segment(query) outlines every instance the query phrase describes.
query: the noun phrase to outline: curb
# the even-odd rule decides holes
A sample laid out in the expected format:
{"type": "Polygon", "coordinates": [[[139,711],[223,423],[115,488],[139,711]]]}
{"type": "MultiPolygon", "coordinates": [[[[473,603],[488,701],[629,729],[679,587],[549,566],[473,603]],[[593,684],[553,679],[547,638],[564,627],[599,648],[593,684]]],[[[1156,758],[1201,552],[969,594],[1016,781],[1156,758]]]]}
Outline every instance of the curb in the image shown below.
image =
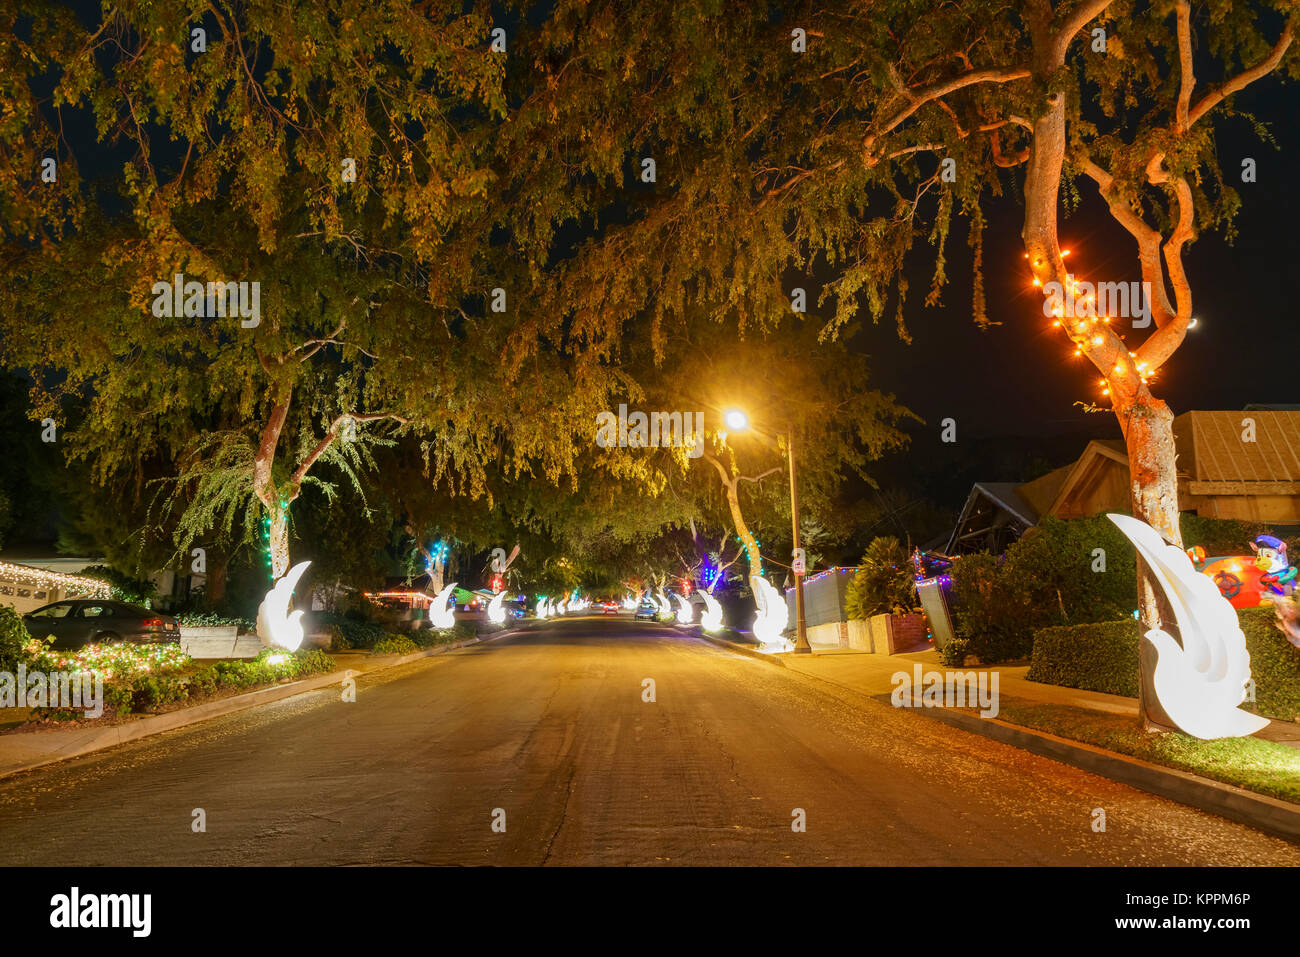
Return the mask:
{"type": "MultiPolygon", "coordinates": [[[[1149,763],[1133,757],[992,718],[984,718],[942,708],[913,707],[905,709],[952,726],[1106,778],[1181,804],[1243,824],[1300,845],[1300,805],[1179,770],[1149,763]]],[[[873,695],[818,676],[796,671],[799,675],[883,704],[890,704],[890,695],[873,695]]]]}
{"type": "Polygon", "coordinates": [[[489,641],[523,630],[502,631],[487,637],[476,637],[401,656],[364,672],[349,668],[281,685],[272,686],[164,714],[147,717],[122,725],[103,728],[79,743],[59,749],[54,738],[63,732],[0,736],[0,756],[6,749],[21,750],[31,755],[0,767],[0,779],[22,772],[74,758],[215,718],[271,703],[334,684],[350,677],[360,677],[474,644],[489,641]]]}
{"type": "Polygon", "coordinates": [[[763,661],[783,668],[787,667],[784,660],[776,656],[760,652],[751,647],[706,634],[701,630],[697,632],[678,627],[678,631],[701,639],[720,647],[748,657],[763,661]]]}
{"type": "Polygon", "coordinates": [[[929,716],[954,726],[1107,778],[1164,798],[1247,825],[1294,843],[1300,843],[1300,806],[1289,802],[1183,771],[1152,764],[1130,756],[1104,750],[1095,746],[997,720],[935,709],[913,709],[931,712],[929,716]]]}

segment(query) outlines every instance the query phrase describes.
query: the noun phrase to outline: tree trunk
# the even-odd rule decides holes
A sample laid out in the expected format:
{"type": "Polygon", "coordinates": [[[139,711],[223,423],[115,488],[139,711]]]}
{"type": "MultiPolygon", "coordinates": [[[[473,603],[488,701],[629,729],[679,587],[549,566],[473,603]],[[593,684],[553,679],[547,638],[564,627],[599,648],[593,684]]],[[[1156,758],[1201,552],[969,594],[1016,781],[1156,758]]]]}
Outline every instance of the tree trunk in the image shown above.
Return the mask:
{"type": "MultiPolygon", "coordinates": [[[[1132,402],[1115,409],[1124,433],[1129,464],[1132,511],[1134,516],[1148,523],[1172,544],[1181,547],[1173,416],[1165,401],[1154,398],[1143,385],[1132,402]]],[[[1159,628],[1179,639],[1177,624],[1166,596],[1140,556],[1138,560],[1138,591],[1139,615],[1142,633],[1159,628]]],[[[1173,723],[1156,698],[1152,681],[1156,658],[1154,648],[1146,640],[1139,640],[1139,700],[1142,725],[1146,730],[1173,730],[1173,723]]]]}
{"type": "Polygon", "coordinates": [[[290,570],[290,557],[288,527],[288,508],[280,506],[277,501],[268,508],[270,513],[269,536],[269,544],[272,563],[272,578],[277,581],[290,570]]]}

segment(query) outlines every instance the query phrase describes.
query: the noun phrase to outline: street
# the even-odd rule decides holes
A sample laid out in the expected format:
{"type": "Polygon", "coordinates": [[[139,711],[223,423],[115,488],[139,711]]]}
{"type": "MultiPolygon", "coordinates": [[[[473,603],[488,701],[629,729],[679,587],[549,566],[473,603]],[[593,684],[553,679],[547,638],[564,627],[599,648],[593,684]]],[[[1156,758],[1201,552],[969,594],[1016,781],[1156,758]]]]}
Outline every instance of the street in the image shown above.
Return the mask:
{"type": "Polygon", "coordinates": [[[1300,863],[1300,848],[1258,832],[739,655],[664,626],[619,617],[551,620],[525,632],[361,678],[355,703],[345,703],[337,689],[318,691],[0,782],[0,865],[178,864],[843,865],[1011,864],[1239,865],[1300,863]],[[1107,830],[1092,831],[1092,809],[1106,809],[1107,830]],[[806,814],[806,832],[792,830],[795,808],[806,814]],[[645,701],[644,679],[653,679],[654,701],[645,701]],[[201,807],[207,831],[191,828],[201,807]]]}

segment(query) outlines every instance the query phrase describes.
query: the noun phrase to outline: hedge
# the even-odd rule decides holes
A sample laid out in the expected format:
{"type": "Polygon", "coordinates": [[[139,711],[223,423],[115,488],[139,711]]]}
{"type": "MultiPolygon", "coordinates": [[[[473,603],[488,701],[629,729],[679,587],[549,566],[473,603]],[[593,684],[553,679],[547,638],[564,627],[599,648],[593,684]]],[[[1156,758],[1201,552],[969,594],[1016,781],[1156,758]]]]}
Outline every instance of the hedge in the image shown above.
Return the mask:
{"type": "MultiPolygon", "coordinates": [[[[1138,696],[1138,660],[1139,622],[1127,620],[1040,629],[1034,636],[1032,662],[1026,678],[1040,682],[1131,697],[1138,696]]],[[[1272,608],[1256,608],[1239,611],[1256,691],[1256,702],[1243,704],[1243,708],[1271,718],[1293,721],[1300,717],[1300,650],[1290,644],[1275,625],[1276,617],[1272,608]]]]}

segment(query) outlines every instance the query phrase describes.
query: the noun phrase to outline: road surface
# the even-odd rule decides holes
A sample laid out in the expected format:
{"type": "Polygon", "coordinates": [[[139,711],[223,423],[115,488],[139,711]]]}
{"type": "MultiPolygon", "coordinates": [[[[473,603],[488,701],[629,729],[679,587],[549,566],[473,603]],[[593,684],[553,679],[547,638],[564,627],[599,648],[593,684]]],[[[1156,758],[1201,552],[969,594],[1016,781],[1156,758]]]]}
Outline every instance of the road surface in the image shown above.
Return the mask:
{"type": "Polygon", "coordinates": [[[1260,832],[730,652],[662,625],[632,622],[623,617],[555,620],[528,631],[362,678],[353,704],[324,689],[0,782],[0,864],[519,864],[916,864],[1300,864],[1300,849],[1260,832]],[[1092,831],[1094,808],[1106,811],[1107,831],[1092,831]],[[201,807],[207,831],[196,834],[191,823],[201,807]],[[653,679],[654,701],[647,701],[645,679],[653,679]]]}

